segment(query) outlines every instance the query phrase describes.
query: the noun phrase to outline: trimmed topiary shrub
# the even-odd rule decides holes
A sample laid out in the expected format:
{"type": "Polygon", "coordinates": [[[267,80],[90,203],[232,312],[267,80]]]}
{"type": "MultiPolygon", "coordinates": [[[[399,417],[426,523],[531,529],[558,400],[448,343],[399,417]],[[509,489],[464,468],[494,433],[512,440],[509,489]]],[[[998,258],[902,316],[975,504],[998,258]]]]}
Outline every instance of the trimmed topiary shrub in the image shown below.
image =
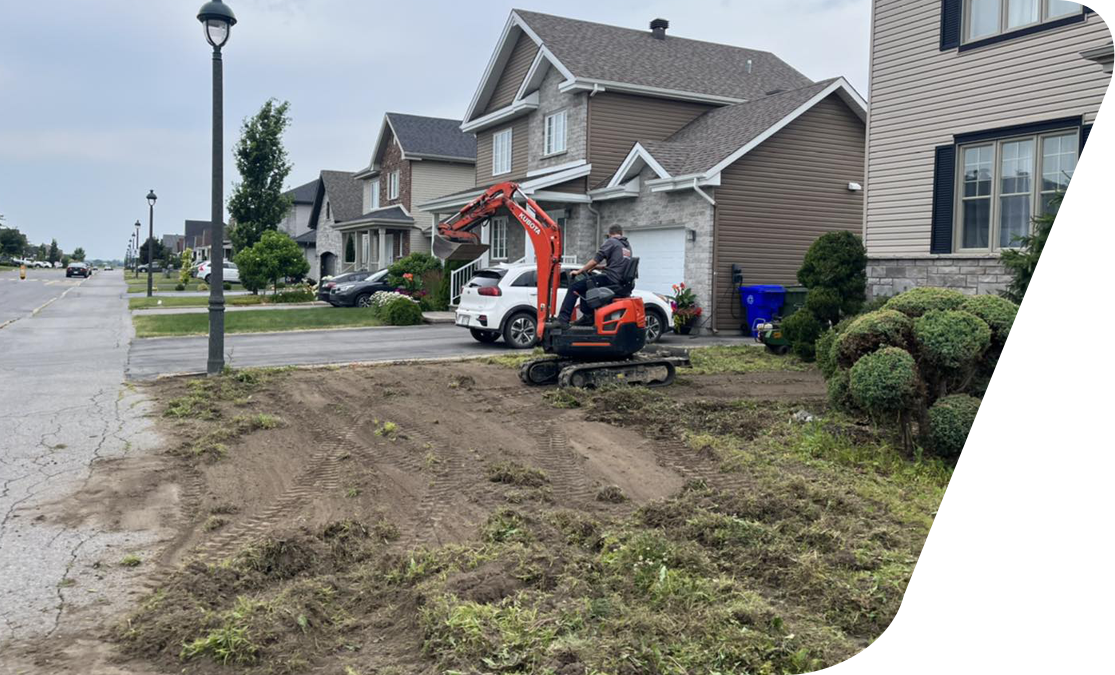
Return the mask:
{"type": "Polygon", "coordinates": [[[885,347],[859,359],[851,369],[849,384],[851,394],[857,405],[872,414],[880,416],[904,412],[910,408],[917,394],[918,384],[917,368],[913,358],[907,351],[897,347],[885,347]]]}
{"type": "Polygon", "coordinates": [[[394,262],[389,268],[387,276],[387,282],[396,288],[405,286],[404,274],[413,274],[413,279],[422,282],[427,272],[442,269],[442,264],[440,260],[430,254],[421,252],[415,252],[394,262]]]}
{"type": "Polygon", "coordinates": [[[906,315],[896,311],[884,309],[857,317],[848,324],[838,336],[834,346],[837,363],[843,367],[851,367],[860,358],[884,346],[889,346],[905,349],[909,347],[912,341],[912,322],[906,315]]]}
{"type": "Polygon", "coordinates": [[[389,325],[402,326],[417,325],[423,322],[422,309],[418,304],[408,298],[395,298],[381,307],[378,312],[378,316],[389,325]]]}
{"type": "Polygon", "coordinates": [[[967,298],[960,306],[959,310],[975,315],[987,323],[991,329],[993,341],[999,344],[1005,343],[1017,314],[1018,306],[1006,299],[998,296],[988,295],[980,295],[967,298]]]}
{"type": "Polygon", "coordinates": [[[842,299],[839,293],[834,289],[822,287],[809,290],[803,308],[823,322],[837,322],[841,315],[842,299]]]}
{"type": "Polygon", "coordinates": [[[782,321],[781,326],[784,335],[789,342],[794,354],[806,361],[812,361],[814,357],[815,342],[825,328],[820,321],[810,312],[803,309],[794,313],[782,321]]]}
{"type": "Polygon", "coordinates": [[[848,370],[844,369],[837,369],[833,373],[827,380],[827,394],[829,403],[838,410],[849,412],[853,411],[855,407],[855,402],[851,394],[850,387],[850,374],[848,370]]]}
{"type": "Polygon", "coordinates": [[[834,347],[838,336],[835,327],[822,333],[820,337],[815,341],[815,358],[819,368],[826,379],[831,378],[837,370],[838,366],[834,347]]]}
{"type": "Polygon", "coordinates": [[[910,290],[893,297],[884,305],[884,309],[899,311],[912,318],[920,317],[928,311],[935,310],[951,310],[958,309],[968,297],[958,291],[949,289],[930,287],[918,287],[910,290]]]}
{"type": "Polygon", "coordinates": [[[927,441],[930,449],[937,454],[943,456],[953,456],[959,454],[963,448],[980,406],[980,400],[969,395],[958,394],[941,398],[929,408],[927,415],[928,425],[927,441]]]}
{"type": "Polygon", "coordinates": [[[178,291],[184,291],[186,287],[183,283],[180,282],[175,285],[175,290],[178,291]]]}
{"type": "Polygon", "coordinates": [[[974,366],[976,361],[990,345],[991,330],[987,323],[969,312],[932,310],[915,321],[913,331],[920,355],[923,359],[934,367],[955,373],[967,371],[974,366]]]}
{"type": "MultiPolygon", "coordinates": [[[[866,298],[866,278],[867,254],[860,237],[849,231],[835,231],[826,233],[813,242],[806,254],[797,276],[800,284],[810,289],[825,288],[834,291],[839,298],[839,309],[842,314],[855,314],[866,298]]],[[[821,316],[817,318],[836,321],[838,317],[830,316],[821,316]]]]}

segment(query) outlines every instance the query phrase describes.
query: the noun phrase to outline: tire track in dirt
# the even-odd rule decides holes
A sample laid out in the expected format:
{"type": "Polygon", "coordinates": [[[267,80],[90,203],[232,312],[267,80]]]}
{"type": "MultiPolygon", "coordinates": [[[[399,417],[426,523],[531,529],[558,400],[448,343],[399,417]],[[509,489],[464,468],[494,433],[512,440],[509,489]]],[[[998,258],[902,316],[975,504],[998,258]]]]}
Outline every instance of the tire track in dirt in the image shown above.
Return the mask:
{"type": "MultiPolygon", "coordinates": [[[[465,475],[470,468],[471,462],[460,449],[450,448],[448,453],[437,454],[437,460],[433,465],[428,467],[432,477],[432,485],[428,484],[420,500],[413,519],[412,542],[417,545],[440,545],[444,542],[438,532],[446,517],[450,513],[455,496],[460,492],[461,487],[455,479],[465,475]]],[[[424,449],[433,452],[437,447],[433,438],[420,429],[408,432],[421,443],[424,449]]]]}
{"type": "Polygon", "coordinates": [[[537,439],[539,453],[537,460],[541,468],[549,477],[551,488],[559,501],[569,500],[580,505],[595,503],[595,488],[591,485],[578,457],[569,449],[567,436],[559,421],[550,421],[537,439]]]}
{"type": "Polygon", "coordinates": [[[714,458],[710,458],[707,453],[697,451],[678,445],[676,441],[664,439],[653,439],[651,447],[659,464],[676,472],[687,480],[701,480],[709,487],[731,492],[744,490],[753,486],[753,481],[744,474],[737,472],[726,472],[722,470],[722,464],[714,458]]]}

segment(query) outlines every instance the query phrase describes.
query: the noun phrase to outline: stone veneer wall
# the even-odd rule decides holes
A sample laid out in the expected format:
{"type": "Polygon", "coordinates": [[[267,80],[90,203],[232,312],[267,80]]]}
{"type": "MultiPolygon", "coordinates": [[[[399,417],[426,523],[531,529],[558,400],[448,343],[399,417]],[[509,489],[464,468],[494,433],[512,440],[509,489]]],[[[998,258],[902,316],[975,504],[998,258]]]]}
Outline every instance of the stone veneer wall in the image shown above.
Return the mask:
{"type": "Polygon", "coordinates": [[[588,95],[584,92],[563,93],[558,90],[558,86],[564,79],[556,68],[550,68],[539,89],[539,108],[530,115],[528,134],[528,169],[532,171],[587,158],[587,123],[588,95]],[[543,157],[545,116],[566,109],[566,151],[543,157]]]}
{"type": "Polygon", "coordinates": [[[983,294],[996,294],[1005,288],[1011,279],[997,257],[964,258],[952,256],[901,258],[871,258],[868,264],[868,297],[892,296],[912,288],[928,286],[951,288],[970,295],[983,294]]]}

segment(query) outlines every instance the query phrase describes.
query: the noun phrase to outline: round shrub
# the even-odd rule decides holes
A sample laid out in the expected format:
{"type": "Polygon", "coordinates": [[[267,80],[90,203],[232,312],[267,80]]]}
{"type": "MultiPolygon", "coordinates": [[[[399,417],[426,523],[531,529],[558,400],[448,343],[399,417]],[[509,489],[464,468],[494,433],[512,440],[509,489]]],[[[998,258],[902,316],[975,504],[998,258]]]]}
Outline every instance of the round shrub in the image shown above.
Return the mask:
{"type": "Polygon", "coordinates": [[[423,320],[422,310],[418,304],[407,298],[396,298],[384,305],[380,310],[379,315],[386,323],[396,326],[405,326],[421,324],[423,320]]]}
{"type": "Polygon", "coordinates": [[[867,254],[860,237],[848,231],[834,231],[826,233],[813,242],[806,254],[797,276],[800,283],[810,289],[825,288],[834,290],[840,298],[841,310],[844,314],[855,314],[866,298],[866,280],[867,254]]]}
{"type": "Polygon", "coordinates": [[[904,350],[896,347],[885,347],[859,359],[851,369],[849,384],[851,394],[857,405],[873,414],[895,413],[909,408],[914,400],[918,387],[918,378],[916,365],[912,356],[904,350]]]}
{"type": "Polygon", "coordinates": [[[875,351],[881,347],[888,346],[904,349],[908,348],[911,342],[912,322],[906,315],[896,311],[884,309],[857,317],[839,333],[834,346],[837,363],[844,367],[852,367],[861,356],[875,351]]]}
{"type": "Polygon", "coordinates": [[[893,297],[884,305],[884,309],[899,311],[912,318],[916,318],[932,310],[951,310],[958,309],[968,297],[958,291],[950,289],[930,287],[918,287],[910,290],[893,297]]]}
{"type": "Polygon", "coordinates": [[[439,271],[443,268],[441,260],[428,253],[420,252],[415,252],[394,262],[389,269],[386,282],[396,287],[404,286],[403,274],[411,274],[415,280],[422,281],[426,273],[435,270],[439,271]]]}
{"type": "Polygon", "coordinates": [[[969,395],[958,394],[941,398],[928,409],[928,428],[927,439],[930,449],[938,455],[953,456],[961,452],[980,406],[980,400],[969,395]]]}
{"type": "Polygon", "coordinates": [[[913,333],[921,355],[931,365],[942,370],[955,372],[963,370],[975,364],[976,359],[987,350],[990,344],[991,330],[987,323],[969,312],[932,310],[914,321],[913,333]]]}
{"type": "Polygon", "coordinates": [[[827,380],[826,384],[829,403],[838,410],[849,412],[854,409],[854,400],[851,394],[850,387],[850,372],[845,369],[837,369],[833,373],[827,380]]]}
{"type": "Polygon", "coordinates": [[[836,358],[834,346],[837,338],[837,333],[835,329],[829,329],[822,333],[815,343],[815,358],[819,368],[826,379],[831,378],[838,368],[836,358]]]}
{"type": "Polygon", "coordinates": [[[821,323],[814,314],[803,307],[782,321],[781,326],[784,336],[791,344],[794,354],[806,361],[812,361],[814,357],[814,344],[824,328],[821,323]]]}
{"type": "Polygon", "coordinates": [[[987,323],[991,329],[994,340],[1000,344],[1006,341],[1019,307],[1007,299],[993,295],[980,295],[967,298],[964,303],[960,305],[959,310],[975,315],[987,323]]]}
{"type": "Polygon", "coordinates": [[[178,291],[184,291],[186,287],[183,283],[180,282],[175,285],[175,290],[178,291]]]}
{"type": "Polygon", "coordinates": [[[231,283],[226,281],[222,283],[223,290],[227,291],[231,291],[232,287],[231,283]]]}

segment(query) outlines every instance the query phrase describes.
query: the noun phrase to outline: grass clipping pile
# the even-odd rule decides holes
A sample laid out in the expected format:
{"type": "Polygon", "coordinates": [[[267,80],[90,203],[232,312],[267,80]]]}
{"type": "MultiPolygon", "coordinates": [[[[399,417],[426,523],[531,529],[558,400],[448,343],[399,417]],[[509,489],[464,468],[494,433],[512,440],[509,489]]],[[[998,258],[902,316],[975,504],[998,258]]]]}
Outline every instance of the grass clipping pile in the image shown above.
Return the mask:
{"type": "MultiPolygon", "coordinates": [[[[725,350],[670,390],[541,391],[518,388],[513,370],[495,364],[439,365],[404,374],[417,394],[435,377],[452,396],[529,399],[519,413],[478,406],[470,425],[502,424],[501,417],[539,417],[559,425],[572,440],[581,425],[605,424],[640,447],[654,447],[659,463],[679,467],[685,487],[663,498],[635,504],[613,485],[599,490],[591,503],[568,500],[528,458],[482,462],[474,500],[491,506],[477,530],[451,544],[411,546],[390,518],[346,519],[272,532],[218,562],[186,562],[144,602],[119,631],[126,652],[186,672],[224,672],[230,665],[246,672],[341,672],[352,675],[401,673],[642,674],[806,672],[843,661],[880,636],[895,614],[952,469],[940,460],[908,458],[866,426],[822,410],[825,385],[806,368],[744,348],[737,360],[725,350]],[[799,400],[764,400],[761,384],[808,374],[815,391],[799,400]],[[802,405],[822,415],[813,422],[794,421],[802,405]]],[[[445,398],[404,394],[393,394],[434,421],[450,405],[445,398]]],[[[368,392],[351,391],[355,399],[371,402],[383,369],[350,370],[346,387],[367,376],[368,392]]],[[[288,373],[281,387],[297,389],[306,373],[288,373]]]]}

